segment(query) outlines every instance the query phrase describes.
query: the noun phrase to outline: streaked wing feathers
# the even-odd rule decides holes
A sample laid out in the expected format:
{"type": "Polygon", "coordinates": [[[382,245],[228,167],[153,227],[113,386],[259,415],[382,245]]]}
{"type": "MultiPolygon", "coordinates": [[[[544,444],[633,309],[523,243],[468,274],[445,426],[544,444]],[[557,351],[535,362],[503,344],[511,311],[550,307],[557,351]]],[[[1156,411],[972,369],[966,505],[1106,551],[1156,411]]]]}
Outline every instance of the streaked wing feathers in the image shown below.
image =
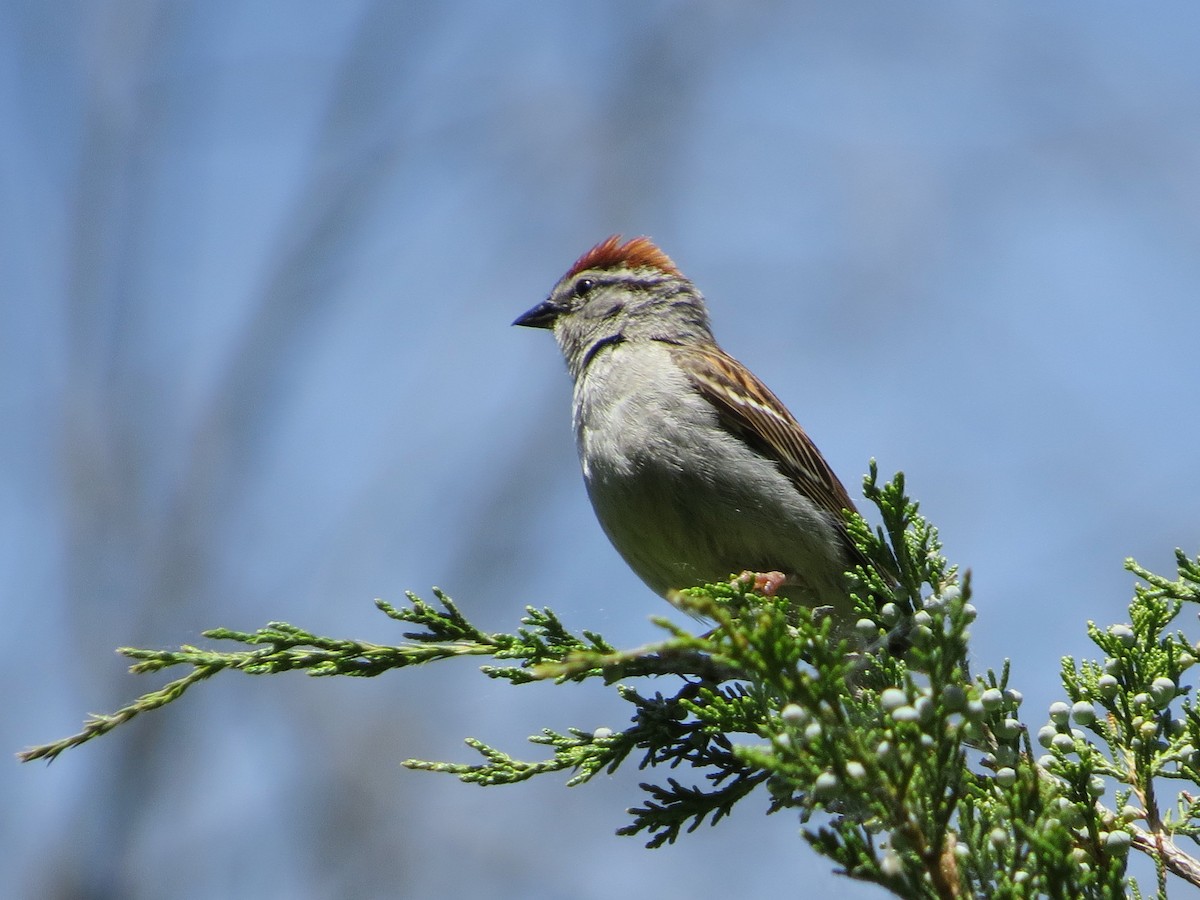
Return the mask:
{"type": "MultiPolygon", "coordinates": [[[[845,488],[799,424],[777,397],[754,375],[718,348],[701,348],[670,345],[670,353],[699,391],[717,410],[727,428],[764,456],[774,461],[801,493],[808,497],[844,530],[842,510],[856,508],[845,488]]],[[[859,556],[846,534],[847,545],[854,556],[859,556]]]]}

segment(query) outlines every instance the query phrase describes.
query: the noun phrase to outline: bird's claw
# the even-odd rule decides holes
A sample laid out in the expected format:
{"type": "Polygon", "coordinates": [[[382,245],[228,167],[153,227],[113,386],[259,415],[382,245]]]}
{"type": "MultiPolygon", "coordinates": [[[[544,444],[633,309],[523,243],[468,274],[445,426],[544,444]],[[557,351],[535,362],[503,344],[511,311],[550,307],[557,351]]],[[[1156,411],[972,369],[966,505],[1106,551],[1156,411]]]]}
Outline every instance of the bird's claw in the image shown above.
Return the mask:
{"type": "Polygon", "coordinates": [[[767,597],[774,597],[777,591],[789,582],[787,576],[778,571],[760,572],[744,571],[735,579],[735,583],[749,587],[757,594],[767,597]]]}

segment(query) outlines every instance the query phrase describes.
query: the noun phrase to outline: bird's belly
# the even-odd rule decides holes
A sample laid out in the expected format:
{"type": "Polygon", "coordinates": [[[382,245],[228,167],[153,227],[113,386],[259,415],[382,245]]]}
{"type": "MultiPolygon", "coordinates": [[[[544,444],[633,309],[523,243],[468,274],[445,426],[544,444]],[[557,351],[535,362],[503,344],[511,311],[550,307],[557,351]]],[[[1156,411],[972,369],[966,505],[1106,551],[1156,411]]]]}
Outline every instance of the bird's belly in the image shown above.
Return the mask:
{"type": "Polygon", "coordinates": [[[826,605],[844,601],[841,539],[834,524],[771,462],[721,427],[714,408],[695,393],[679,371],[668,365],[648,366],[645,356],[621,356],[620,345],[605,358],[594,361],[585,387],[576,385],[575,431],[584,477],[595,512],[611,542],[634,571],[655,592],[664,596],[675,590],[724,580],[740,571],[778,571],[795,578],[801,589],[788,593],[803,602],[826,605]]]}
{"type": "Polygon", "coordinates": [[[591,471],[587,476],[588,491],[598,518],[617,551],[650,588],[661,595],[687,587],[724,580],[742,571],[778,571],[818,585],[804,599],[815,603],[840,581],[840,568],[829,572],[828,559],[838,556],[836,535],[831,525],[779,474],[771,470],[754,479],[743,474],[734,482],[722,472],[701,467],[684,470],[660,459],[643,459],[611,471],[591,471]]]}

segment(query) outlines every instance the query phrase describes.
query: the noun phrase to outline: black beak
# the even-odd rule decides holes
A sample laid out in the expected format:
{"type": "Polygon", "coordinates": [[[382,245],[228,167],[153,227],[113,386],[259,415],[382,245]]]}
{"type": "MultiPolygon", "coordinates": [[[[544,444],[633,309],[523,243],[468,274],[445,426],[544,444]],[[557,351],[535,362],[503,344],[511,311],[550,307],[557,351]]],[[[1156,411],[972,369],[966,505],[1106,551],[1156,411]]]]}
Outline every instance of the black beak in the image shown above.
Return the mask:
{"type": "Polygon", "coordinates": [[[563,311],[562,307],[548,299],[519,316],[512,324],[518,326],[552,329],[558,317],[563,311]]]}

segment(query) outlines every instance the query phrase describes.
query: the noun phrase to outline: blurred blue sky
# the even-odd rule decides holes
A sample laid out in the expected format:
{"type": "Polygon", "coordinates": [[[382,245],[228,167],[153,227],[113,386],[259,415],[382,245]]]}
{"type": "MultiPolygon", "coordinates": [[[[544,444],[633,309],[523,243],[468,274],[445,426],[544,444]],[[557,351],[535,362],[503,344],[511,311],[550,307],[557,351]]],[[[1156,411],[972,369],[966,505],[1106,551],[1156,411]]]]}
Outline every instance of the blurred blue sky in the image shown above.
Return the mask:
{"type": "MultiPolygon", "coordinates": [[[[1053,4],[574,3],[38,2],[0,0],[0,597],[0,674],[11,709],[0,721],[0,745],[12,750],[73,731],[86,711],[109,711],[151,686],[126,676],[116,645],[178,645],[214,625],[251,629],[274,619],[386,643],[400,635],[371,602],[441,585],[485,628],[512,628],[526,604],[551,605],[571,624],[631,645],[655,636],[647,616],[667,612],[610,549],[588,507],[570,440],[568,379],[549,336],[508,328],[586,248],[611,233],[651,234],[708,296],[719,340],[783,397],[852,488],[874,456],[885,475],[902,468],[953,559],[976,573],[975,667],[1010,659],[1032,723],[1053,698],[1062,654],[1089,654],[1084,623],[1121,621],[1131,586],[1125,556],[1169,573],[1174,547],[1200,552],[1200,353],[1200,65],[1196,7],[1053,4]]],[[[611,835],[636,797],[637,772],[567,791],[558,782],[484,791],[397,766],[404,757],[467,759],[466,734],[535,756],[522,739],[542,727],[622,727],[628,710],[601,690],[503,689],[466,665],[349,684],[303,679],[216,679],[178,705],[44,767],[0,767],[0,869],[11,897],[555,897],[881,894],[836,878],[796,837],[797,822],[750,798],[731,819],[656,853],[611,835]]]]}

